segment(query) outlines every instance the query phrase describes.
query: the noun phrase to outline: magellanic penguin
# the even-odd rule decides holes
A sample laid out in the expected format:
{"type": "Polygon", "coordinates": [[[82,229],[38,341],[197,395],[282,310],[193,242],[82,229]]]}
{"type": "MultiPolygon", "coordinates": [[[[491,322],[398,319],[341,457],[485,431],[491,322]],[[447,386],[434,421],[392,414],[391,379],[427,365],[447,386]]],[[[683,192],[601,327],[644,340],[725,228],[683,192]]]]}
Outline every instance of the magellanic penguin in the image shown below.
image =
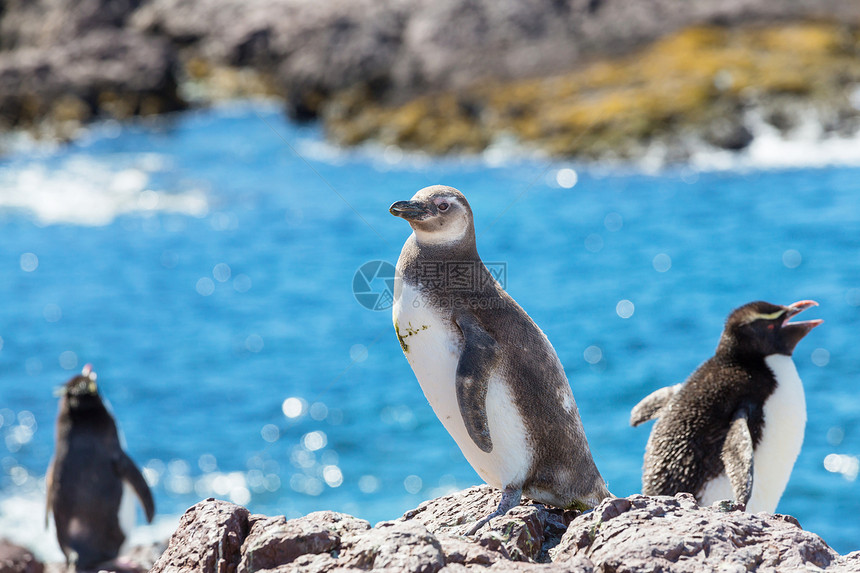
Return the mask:
{"type": "Polygon", "coordinates": [[[122,530],[118,516],[125,483],[131,486],[144,508],[147,521],[151,522],[156,511],[149,487],[135,464],[122,449],[115,422],[99,395],[95,373],[88,364],[80,374],[70,379],[62,389],[56,428],[55,453],[47,474],[47,501],[46,526],[48,516],[53,512],[58,542],[66,557],[67,563],[84,570],[93,569],[99,564],[116,558],[127,533],[122,530]]]}
{"type": "Polygon", "coordinates": [[[801,381],[791,357],[796,344],[822,321],[818,320],[790,322],[791,317],[818,303],[806,299],[785,307],[759,301],[741,306],[729,315],[714,356],[702,364],[684,383],[656,390],[632,409],[630,422],[632,426],[657,418],[647,443],[644,459],[643,493],[647,495],[673,495],[679,492],[693,493],[701,505],[710,505],[716,501],[730,499],[746,507],[749,512],[774,512],[787,483],[802,444],[806,419],[805,397],[801,381]]]}
{"type": "Polygon", "coordinates": [[[389,208],[391,213],[406,220],[414,230],[403,246],[396,268],[393,311],[394,327],[404,353],[431,407],[482,480],[504,492],[497,510],[476,523],[470,535],[495,516],[501,515],[520,503],[522,494],[539,502],[562,508],[590,508],[611,495],[593,460],[574,398],[559,358],[544,333],[495,280],[477,253],[472,211],[464,195],[454,188],[438,185],[421,189],[408,201],[398,201],[389,208]]]}

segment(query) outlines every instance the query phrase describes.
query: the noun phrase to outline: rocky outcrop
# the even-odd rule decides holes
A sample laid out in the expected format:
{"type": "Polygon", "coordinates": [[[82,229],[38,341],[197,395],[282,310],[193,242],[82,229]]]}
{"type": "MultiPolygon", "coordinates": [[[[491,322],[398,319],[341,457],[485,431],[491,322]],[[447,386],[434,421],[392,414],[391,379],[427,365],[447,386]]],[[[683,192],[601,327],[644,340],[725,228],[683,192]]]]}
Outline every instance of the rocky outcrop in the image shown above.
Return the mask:
{"type": "Polygon", "coordinates": [[[177,94],[176,55],[169,43],[163,38],[142,34],[126,27],[126,19],[137,2],[112,2],[108,0],[92,0],[77,2],[36,0],[5,3],[0,24],[0,129],[16,127],[46,127],[50,134],[69,138],[80,125],[99,116],[123,119],[136,115],[150,115],[181,109],[185,105],[177,94]]]}
{"type": "Polygon", "coordinates": [[[282,516],[270,518],[252,516],[250,530],[241,549],[242,555],[238,570],[248,572],[272,569],[284,564],[293,564],[297,567],[306,566],[322,569],[335,563],[331,555],[342,550],[341,539],[371,529],[368,522],[346,515],[328,511],[314,513],[297,519],[287,520],[282,516]]]}
{"type": "Polygon", "coordinates": [[[362,91],[339,93],[323,111],[330,137],[349,144],[375,139],[383,144],[442,153],[483,150],[504,136],[557,156],[637,158],[659,147],[669,162],[685,160],[691,148],[707,145],[719,149],[740,150],[751,143],[754,129],[763,124],[788,135],[803,120],[816,121],[826,135],[856,133],[860,127],[860,31],[838,24],[817,22],[732,29],[719,26],[688,28],[666,36],[630,56],[608,57],[550,77],[503,82],[492,80],[463,89],[426,94],[401,105],[376,102],[362,91]]]}
{"type": "Polygon", "coordinates": [[[178,529],[172,536],[166,550],[154,565],[152,571],[215,571],[220,572],[235,571],[240,561],[241,549],[250,529],[248,509],[231,503],[210,498],[193,506],[182,516],[178,529]]]}
{"type": "Polygon", "coordinates": [[[840,558],[819,536],[802,530],[797,520],[789,516],[745,513],[729,502],[715,508],[700,508],[691,494],[680,494],[672,498],[650,498],[639,495],[606,501],[593,512],[574,522],[551,553],[556,560],[564,561],[569,554],[587,558],[607,571],[704,571],[708,570],[745,571],[756,569],[792,571],[816,569],[841,568],[840,558]]]}
{"type": "Polygon", "coordinates": [[[742,149],[752,137],[743,116],[754,104],[773,124],[790,128],[795,109],[821,102],[818,119],[832,131],[858,129],[860,111],[849,101],[860,58],[860,4],[852,0],[738,0],[730,2],[658,0],[321,0],[9,0],[0,7],[0,129],[24,127],[69,138],[80,124],[95,118],[156,114],[219,98],[264,94],[283,97],[289,115],[301,119],[321,117],[332,139],[349,145],[369,140],[438,153],[481,150],[504,136],[558,155],[635,157],[654,142],[680,149],[691,136],[721,148],[742,149]],[[791,28],[782,38],[767,26],[813,21],[808,30],[791,28]],[[759,105],[787,96],[788,102],[777,106],[759,105]],[[643,57],[629,58],[630,52],[648,47],[643,57]]]}
{"type": "Polygon", "coordinates": [[[183,571],[252,573],[257,571],[312,572],[374,570],[430,573],[478,570],[505,571],[617,572],[782,571],[814,570],[835,571],[860,571],[860,551],[841,558],[819,536],[805,531],[789,516],[744,513],[731,503],[702,508],[688,493],[670,497],[635,496],[605,500],[593,511],[583,515],[528,503],[491,522],[471,538],[463,535],[473,522],[495,508],[501,495],[487,486],[479,486],[426,502],[398,519],[371,526],[363,520],[335,512],[318,512],[296,519],[251,515],[243,508],[223,501],[207,500],[189,509],[152,572],[183,571]]]}
{"type": "Polygon", "coordinates": [[[551,75],[570,71],[594,56],[619,55],[687,26],[707,24],[736,25],[810,18],[860,22],[860,7],[849,0],[804,0],[788,3],[747,0],[732,2],[657,0],[630,2],[623,0],[331,0],[311,3],[300,0],[271,0],[249,4],[241,0],[153,0],[144,4],[131,19],[136,29],[166,36],[198,57],[218,65],[251,66],[273,73],[296,114],[311,111],[330,94],[364,85],[375,99],[400,102],[425,93],[464,88],[486,79],[505,80],[551,75]]]}

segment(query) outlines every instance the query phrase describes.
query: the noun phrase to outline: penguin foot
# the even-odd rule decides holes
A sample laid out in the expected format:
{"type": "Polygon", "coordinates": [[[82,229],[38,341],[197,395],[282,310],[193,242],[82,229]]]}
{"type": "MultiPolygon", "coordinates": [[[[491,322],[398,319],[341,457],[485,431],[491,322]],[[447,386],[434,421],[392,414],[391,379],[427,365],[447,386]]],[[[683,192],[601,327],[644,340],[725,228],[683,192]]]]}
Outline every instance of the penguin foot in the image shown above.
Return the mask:
{"type": "Polygon", "coordinates": [[[511,509],[520,504],[523,489],[519,488],[506,487],[503,492],[501,501],[497,509],[489,515],[478,521],[465,535],[469,536],[473,535],[493,518],[504,515],[511,509]]]}

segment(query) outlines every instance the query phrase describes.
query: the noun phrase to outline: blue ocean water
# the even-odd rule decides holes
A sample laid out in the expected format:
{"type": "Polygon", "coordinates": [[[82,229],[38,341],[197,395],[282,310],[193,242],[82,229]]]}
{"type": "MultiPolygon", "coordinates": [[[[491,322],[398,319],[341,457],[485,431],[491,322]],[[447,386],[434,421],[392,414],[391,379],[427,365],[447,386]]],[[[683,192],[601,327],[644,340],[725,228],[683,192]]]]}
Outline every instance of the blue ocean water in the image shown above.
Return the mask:
{"type": "MultiPolygon", "coordinates": [[[[443,182],[463,190],[475,211],[479,251],[485,260],[504,264],[507,289],[547,333],[568,373],[598,467],[617,496],[640,491],[641,460],[650,427],[629,428],[629,408],[657,387],[678,383],[712,353],[729,310],[756,298],[784,304],[810,298],[821,304],[803,315],[826,321],[799,344],[794,358],[806,388],[809,417],[805,443],[779,507],[843,553],[860,549],[860,423],[858,332],[860,321],[860,167],[741,169],[705,172],[681,168],[649,174],[630,168],[570,165],[539,158],[496,155],[436,160],[388,149],[337,150],[324,143],[319,128],[289,124],[274,106],[255,104],[214,109],[128,125],[103,124],[68,147],[32,149],[1,159],[0,183],[0,525],[25,532],[32,545],[52,545],[42,528],[43,477],[53,450],[54,389],[90,362],[129,442],[128,450],[153,486],[159,514],[174,517],[209,495],[234,500],[259,513],[296,516],[322,508],[343,511],[372,521],[392,519],[426,499],[480,482],[428,406],[397,342],[389,312],[366,309],[353,295],[355,272],[369,261],[395,262],[409,230],[405,222],[388,215],[388,206],[427,185],[443,182]],[[15,511],[18,502],[38,510],[15,511]]],[[[381,294],[386,284],[378,278],[368,286],[381,294]]]]}

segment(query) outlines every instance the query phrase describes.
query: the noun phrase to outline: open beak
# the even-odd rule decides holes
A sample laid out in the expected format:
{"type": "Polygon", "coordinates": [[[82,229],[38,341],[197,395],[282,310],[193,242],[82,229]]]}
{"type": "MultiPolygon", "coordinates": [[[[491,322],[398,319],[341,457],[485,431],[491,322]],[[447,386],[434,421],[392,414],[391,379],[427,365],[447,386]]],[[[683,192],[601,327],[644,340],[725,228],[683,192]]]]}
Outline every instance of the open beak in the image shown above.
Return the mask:
{"type": "Polygon", "coordinates": [[[793,352],[796,344],[814,328],[823,323],[822,319],[816,319],[804,321],[790,322],[792,317],[809,308],[818,306],[817,302],[810,300],[802,300],[794,303],[788,306],[784,321],[781,328],[782,337],[788,347],[789,352],[793,352]]]}
{"type": "Polygon", "coordinates": [[[794,303],[788,306],[785,320],[782,327],[790,326],[805,326],[810,330],[823,322],[821,319],[793,322],[789,322],[792,317],[809,308],[819,306],[817,302],[812,300],[802,300],[794,303]]]}
{"type": "Polygon", "coordinates": [[[393,215],[397,216],[409,221],[415,221],[423,219],[431,214],[423,202],[416,201],[398,201],[391,205],[389,212],[393,215]]]}

